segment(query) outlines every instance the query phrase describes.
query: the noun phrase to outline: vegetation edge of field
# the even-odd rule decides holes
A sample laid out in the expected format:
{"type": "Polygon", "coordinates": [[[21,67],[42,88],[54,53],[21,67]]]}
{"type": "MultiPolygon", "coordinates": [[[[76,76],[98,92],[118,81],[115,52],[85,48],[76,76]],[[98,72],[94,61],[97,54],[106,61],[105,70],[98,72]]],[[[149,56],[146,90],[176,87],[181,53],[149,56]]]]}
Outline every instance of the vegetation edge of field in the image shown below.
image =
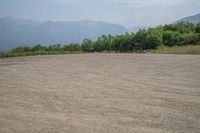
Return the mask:
{"type": "Polygon", "coordinates": [[[187,54],[196,55],[200,54],[200,45],[191,45],[179,46],[175,46],[171,47],[165,46],[161,45],[163,46],[159,46],[157,50],[153,50],[152,53],[163,54],[187,54]]]}
{"type": "Polygon", "coordinates": [[[95,42],[90,39],[84,39],[82,44],[73,43],[62,46],[61,44],[51,45],[47,47],[40,44],[36,45],[32,47],[18,47],[11,50],[7,52],[0,52],[0,57],[14,57],[19,56],[42,55],[66,54],[85,53],[92,53],[96,52],[103,53],[143,53],[147,52],[158,53],[186,54],[200,54],[199,50],[200,40],[200,23],[195,25],[191,23],[185,22],[174,24],[170,24],[153,28],[144,29],[140,29],[137,33],[128,33],[114,36],[110,35],[103,35],[99,37],[95,42]]]}

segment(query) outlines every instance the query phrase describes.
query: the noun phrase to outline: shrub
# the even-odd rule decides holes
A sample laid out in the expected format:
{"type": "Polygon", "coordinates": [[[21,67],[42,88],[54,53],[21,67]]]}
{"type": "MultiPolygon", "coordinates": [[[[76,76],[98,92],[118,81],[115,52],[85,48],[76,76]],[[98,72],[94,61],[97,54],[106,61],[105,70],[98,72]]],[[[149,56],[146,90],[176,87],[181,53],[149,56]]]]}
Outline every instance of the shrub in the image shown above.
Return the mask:
{"type": "Polygon", "coordinates": [[[82,50],[85,52],[93,52],[94,50],[94,42],[93,44],[92,40],[88,39],[84,39],[82,46],[82,50]]]}
{"type": "Polygon", "coordinates": [[[163,36],[163,44],[167,46],[175,46],[177,44],[178,40],[178,38],[180,34],[179,32],[169,31],[164,31],[163,36]]]}
{"type": "Polygon", "coordinates": [[[200,37],[199,34],[191,33],[189,34],[182,34],[179,36],[177,45],[180,45],[178,46],[183,45],[192,44],[196,44],[200,41],[200,37]]]}

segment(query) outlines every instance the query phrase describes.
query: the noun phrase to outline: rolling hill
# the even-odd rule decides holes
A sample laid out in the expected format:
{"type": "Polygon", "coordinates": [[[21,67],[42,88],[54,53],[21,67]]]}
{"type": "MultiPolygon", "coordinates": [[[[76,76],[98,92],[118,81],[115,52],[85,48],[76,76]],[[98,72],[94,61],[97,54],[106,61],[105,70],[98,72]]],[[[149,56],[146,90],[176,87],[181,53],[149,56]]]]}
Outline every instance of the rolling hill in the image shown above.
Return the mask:
{"type": "Polygon", "coordinates": [[[196,15],[186,17],[175,22],[176,23],[183,22],[187,22],[194,23],[195,24],[200,23],[200,14],[196,14],[196,15]]]}

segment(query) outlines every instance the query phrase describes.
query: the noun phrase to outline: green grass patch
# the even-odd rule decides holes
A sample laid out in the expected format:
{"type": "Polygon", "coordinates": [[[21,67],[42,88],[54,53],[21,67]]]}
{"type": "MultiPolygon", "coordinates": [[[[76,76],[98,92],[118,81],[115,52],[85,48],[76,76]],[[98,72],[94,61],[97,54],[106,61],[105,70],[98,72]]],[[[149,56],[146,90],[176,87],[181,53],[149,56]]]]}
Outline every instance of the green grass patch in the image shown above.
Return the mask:
{"type": "Polygon", "coordinates": [[[67,54],[79,54],[84,52],[78,51],[35,51],[33,52],[10,52],[6,53],[0,52],[0,58],[10,57],[14,57],[29,56],[44,55],[52,55],[67,54]]]}
{"type": "Polygon", "coordinates": [[[193,45],[177,46],[171,47],[160,45],[162,46],[159,46],[157,50],[153,50],[152,52],[154,53],[165,54],[200,54],[200,45],[193,45]]]}
{"type": "Polygon", "coordinates": [[[8,57],[7,56],[7,54],[3,52],[0,52],[0,58],[8,57]]]}

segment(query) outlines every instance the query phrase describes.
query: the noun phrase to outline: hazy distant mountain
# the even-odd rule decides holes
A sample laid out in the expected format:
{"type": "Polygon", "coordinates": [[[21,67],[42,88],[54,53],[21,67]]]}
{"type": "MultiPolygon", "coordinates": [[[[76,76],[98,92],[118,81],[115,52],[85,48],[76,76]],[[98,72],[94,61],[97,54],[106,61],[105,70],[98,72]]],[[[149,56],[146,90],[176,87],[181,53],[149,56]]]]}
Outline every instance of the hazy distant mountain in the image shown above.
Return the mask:
{"type": "Polygon", "coordinates": [[[2,17],[4,18],[0,18],[0,51],[8,50],[15,47],[20,46],[31,46],[39,43],[45,45],[58,44],[56,43],[64,44],[73,42],[76,43],[80,43],[82,42],[84,38],[90,38],[94,40],[98,37],[104,34],[106,35],[110,34],[113,35],[122,34],[129,31],[124,27],[119,25],[103,22],[88,21],[70,22],[58,22],[48,21],[43,23],[37,22],[31,20],[15,19],[11,17],[2,17]]]}
{"type": "Polygon", "coordinates": [[[195,24],[200,23],[200,14],[196,14],[198,15],[195,15],[187,17],[184,18],[175,22],[175,23],[182,22],[187,22],[194,23],[195,24]]]}

